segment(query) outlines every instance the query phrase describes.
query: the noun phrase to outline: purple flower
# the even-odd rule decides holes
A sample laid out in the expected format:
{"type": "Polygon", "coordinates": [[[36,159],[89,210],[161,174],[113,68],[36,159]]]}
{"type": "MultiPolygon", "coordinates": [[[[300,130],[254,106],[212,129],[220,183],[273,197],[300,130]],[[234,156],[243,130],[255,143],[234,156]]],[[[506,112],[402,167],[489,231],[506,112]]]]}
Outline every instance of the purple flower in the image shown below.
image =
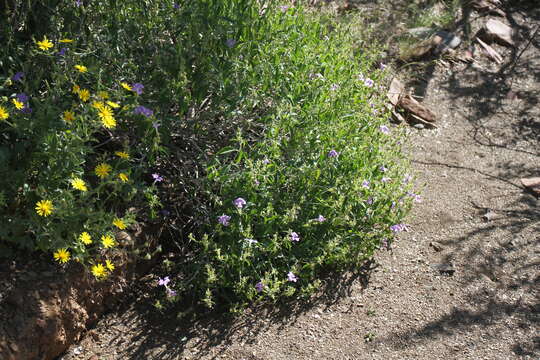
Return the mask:
{"type": "Polygon", "coordinates": [[[231,218],[230,216],[224,214],[218,217],[218,221],[221,225],[225,226],[229,226],[229,222],[231,218]]]}
{"type": "Polygon", "coordinates": [[[374,85],[374,81],[372,79],[368,78],[367,77],[364,81],[364,85],[368,87],[372,87],[374,85]]]}
{"type": "Polygon", "coordinates": [[[263,160],[263,164],[267,165],[268,164],[270,163],[270,160],[266,158],[263,160]]]}
{"type": "Polygon", "coordinates": [[[382,164],[379,168],[380,171],[382,172],[386,172],[388,169],[383,165],[382,164]]]}
{"type": "Polygon", "coordinates": [[[407,191],[407,195],[414,198],[414,201],[418,203],[422,202],[422,199],[420,195],[414,193],[409,191],[408,193],[407,191]]]}
{"type": "Polygon", "coordinates": [[[13,80],[11,81],[22,81],[22,79],[25,75],[24,72],[18,72],[14,74],[11,79],[13,80]]]}
{"type": "Polygon", "coordinates": [[[260,185],[260,182],[256,179],[255,178],[254,183],[256,186],[260,185]]]}
{"type": "Polygon", "coordinates": [[[381,70],[385,70],[387,66],[387,65],[381,62],[379,65],[379,69],[381,70]]]}
{"type": "Polygon", "coordinates": [[[300,239],[299,235],[295,232],[291,232],[290,236],[290,240],[293,242],[298,242],[300,239]]]}
{"type": "Polygon", "coordinates": [[[362,187],[368,189],[369,189],[370,185],[370,182],[368,180],[364,180],[362,183],[362,187]]]}
{"type": "Polygon", "coordinates": [[[24,103],[28,102],[29,98],[25,93],[20,93],[16,95],[17,100],[23,103],[24,103]]]}
{"type": "Polygon", "coordinates": [[[358,77],[359,80],[361,81],[365,81],[365,78],[363,74],[359,74],[358,77]]]}
{"type": "Polygon", "coordinates": [[[290,270],[287,275],[287,280],[291,282],[297,282],[298,278],[298,277],[294,275],[290,270]]]}
{"type": "Polygon", "coordinates": [[[159,122],[155,121],[156,122],[152,122],[152,127],[157,131],[161,125],[159,122]]]}
{"type": "Polygon", "coordinates": [[[133,112],[136,114],[140,114],[146,116],[144,117],[149,117],[153,115],[153,111],[141,105],[135,108],[133,112]]]}
{"type": "Polygon", "coordinates": [[[405,183],[405,184],[411,181],[412,180],[412,176],[410,174],[406,174],[403,179],[403,183],[405,183]]]}
{"type": "Polygon", "coordinates": [[[229,38],[231,39],[227,39],[225,43],[227,47],[231,48],[235,46],[237,42],[236,41],[235,39],[229,38]]]}
{"type": "Polygon", "coordinates": [[[390,133],[390,129],[385,125],[381,125],[379,128],[380,131],[384,134],[388,134],[390,133]]]}
{"type": "Polygon", "coordinates": [[[381,248],[388,250],[389,250],[390,246],[388,240],[389,239],[383,238],[381,241],[381,248]]]}
{"type": "Polygon", "coordinates": [[[390,225],[390,230],[395,233],[401,232],[404,231],[408,231],[407,225],[405,224],[396,224],[391,226],[390,225]]]}
{"type": "Polygon", "coordinates": [[[175,2],[173,5],[174,10],[175,9],[179,9],[180,7],[180,5],[179,4],[175,2]]]}
{"type": "Polygon", "coordinates": [[[143,91],[144,87],[144,85],[140,83],[135,83],[131,84],[132,91],[136,92],[139,95],[141,95],[143,91]]]}
{"type": "Polygon", "coordinates": [[[167,276],[162,279],[163,278],[157,278],[159,279],[158,281],[158,285],[161,286],[167,286],[170,281],[170,278],[167,276]]]}
{"type": "Polygon", "coordinates": [[[339,85],[337,84],[332,84],[330,88],[331,91],[335,91],[339,89],[339,85]]]}
{"type": "Polygon", "coordinates": [[[259,281],[255,286],[256,289],[259,293],[263,291],[264,287],[264,283],[263,285],[262,281],[259,281]]]}
{"type": "Polygon", "coordinates": [[[391,205],[391,209],[394,209],[396,205],[396,202],[394,201],[392,201],[391,205]]]}
{"type": "Polygon", "coordinates": [[[234,205],[239,209],[242,209],[247,203],[243,198],[239,197],[233,201],[234,205]]]}
{"type": "Polygon", "coordinates": [[[380,180],[384,183],[386,183],[391,181],[391,178],[387,177],[384,177],[380,180]]]}
{"type": "Polygon", "coordinates": [[[66,52],[69,49],[65,48],[61,48],[59,52],[55,55],[60,56],[64,56],[66,52]]]}
{"type": "Polygon", "coordinates": [[[79,7],[82,5],[82,0],[76,0],[75,3],[76,6],[79,7]]]}
{"type": "Polygon", "coordinates": [[[368,205],[372,205],[374,201],[373,197],[368,197],[368,200],[367,198],[366,202],[368,205]]]}
{"type": "Polygon", "coordinates": [[[281,7],[280,5],[280,10],[284,13],[286,13],[290,7],[289,5],[282,5],[281,7]]]}
{"type": "Polygon", "coordinates": [[[336,150],[332,149],[328,154],[328,157],[337,157],[339,154],[336,150]]]}
{"type": "Polygon", "coordinates": [[[167,287],[166,289],[167,291],[167,296],[169,297],[173,297],[177,295],[177,292],[167,287]]]}
{"type": "Polygon", "coordinates": [[[326,221],[326,219],[323,215],[319,215],[317,219],[316,220],[321,223],[325,221],[326,221]]]}
{"type": "Polygon", "coordinates": [[[26,114],[30,114],[32,113],[32,109],[29,107],[28,103],[26,103],[23,108],[23,109],[19,110],[23,113],[26,114]]]}
{"type": "Polygon", "coordinates": [[[162,178],[159,174],[155,173],[153,174],[152,175],[153,180],[154,178],[154,183],[158,182],[162,182],[163,180],[163,176],[162,178]]]}

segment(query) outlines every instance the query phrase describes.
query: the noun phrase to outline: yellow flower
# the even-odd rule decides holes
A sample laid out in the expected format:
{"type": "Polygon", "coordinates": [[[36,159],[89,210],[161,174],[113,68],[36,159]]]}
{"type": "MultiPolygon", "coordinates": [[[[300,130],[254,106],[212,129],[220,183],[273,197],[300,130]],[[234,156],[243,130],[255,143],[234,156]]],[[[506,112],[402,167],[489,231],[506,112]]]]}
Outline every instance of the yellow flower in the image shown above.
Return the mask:
{"type": "Polygon", "coordinates": [[[115,266],[111,261],[107,260],[105,261],[106,265],[105,265],[108,270],[112,272],[115,268],[115,266]]]}
{"type": "Polygon", "coordinates": [[[74,85],[72,89],[72,92],[76,94],[79,94],[80,90],[81,90],[79,86],[78,85],[74,85]]]}
{"type": "Polygon", "coordinates": [[[115,246],[115,242],[113,238],[109,235],[105,235],[101,237],[101,239],[102,245],[106,248],[110,248],[115,246]]]}
{"type": "Polygon", "coordinates": [[[102,278],[106,277],[106,270],[103,264],[96,264],[92,266],[91,271],[94,276],[99,279],[102,278]]]}
{"type": "Polygon", "coordinates": [[[117,227],[118,229],[123,230],[126,228],[126,225],[123,220],[117,218],[113,221],[113,225],[117,227]]]}
{"type": "Polygon", "coordinates": [[[116,121],[113,116],[113,113],[111,108],[105,105],[99,110],[98,116],[100,117],[100,118],[103,124],[106,128],[112,128],[116,127],[116,121]]]}
{"type": "Polygon", "coordinates": [[[103,179],[104,178],[109,175],[109,174],[112,169],[113,168],[109,165],[105,163],[102,163],[97,166],[96,165],[95,171],[96,175],[103,179]]]}
{"type": "Polygon", "coordinates": [[[121,181],[123,182],[127,182],[129,179],[128,180],[128,175],[124,173],[120,173],[118,176],[121,181]]]}
{"type": "Polygon", "coordinates": [[[88,71],[86,70],[88,70],[86,66],[82,65],[76,65],[74,66],[79,72],[84,73],[88,71]]]}
{"type": "Polygon", "coordinates": [[[86,245],[88,245],[92,243],[92,239],[89,233],[88,232],[84,232],[80,234],[79,239],[80,241],[86,245]]]}
{"type": "Polygon", "coordinates": [[[133,90],[132,89],[132,88],[129,84],[125,82],[121,82],[120,85],[125,89],[129,91],[133,90]]]}
{"type": "Polygon", "coordinates": [[[5,108],[1,106],[0,107],[0,120],[5,120],[9,118],[9,114],[5,108]]]}
{"type": "Polygon", "coordinates": [[[98,110],[104,109],[105,105],[103,102],[99,101],[94,101],[91,106],[98,110]]]}
{"type": "Polygon", "coordinates": [[[68,249],[62,248],[64,249],[59,249],[55,252],[53,254],[55,260],[61,263],[65,263],[69,261],[70,257],[70,252],[66,250],[68,249]]]}
{"type": "Polygon", "coordinates": [[[88,101],[90,94],[89,90],[85,89],[83,89],[78,92],[78,94],[80,99],[84,102],[88,101]]]}
{"type": "Polygon", "coordinates": [[[53,213],[54,207],[52,201],[48,200],[41,200],[36,203],[36,205],[35,209],[38,215],[45,217],[48,216],[53,213]]]}
{"type": "Polygon", "coordinates": [[[78,190],[85,192],[88,190],[84,180],[83,180],[79,178],[75,178],[70,180],[72,187],[78,190]]]}
{"type": "Polygon", "coordinates": [[[115,155],[123,159],[129,159],[129,157],[130,157],[128,153],[123,151],[117,151],[116,150],[115,155]]]}
{"type": "Polygon", "coordinates": [[[45,51],[52,47],[53,47],[52,41],[51,43],[44,35],[44,39],[41,41],[37,42],[37,44],[40,49],[45,51]]]}
{"type": "Polygon", "coordinates": [[[99,95],[97,96],[104,100],[109,98],[109,94],[105,91],[99,91],[97,94],[99,95]]]}
{"type": "Polygon", "coordinates": [[[66,39],[68,38],[59,40],[60,43],[71,43],[74,41],[71,39],[66,39]]]}
{"type": "Polygon", "coordinates": [[[64,111],[63,116],[63,120],[69,123],[73,121],[75,118],[75,116],[73,112],[71,111],[64,111]]]}
{"type": "Polygon", "coordinates": [[[107,103],[110,107],[115,108],[119,108],[120,106],[119,104],[111,101],[107,101],[107,103]]]}
{"type": "Polygon", "coordinates": [[[15,106],[18,110],[20,110],[24,108],[24,103],[21,102],[16,99],[12,99],[12,101],[15,106]]]}

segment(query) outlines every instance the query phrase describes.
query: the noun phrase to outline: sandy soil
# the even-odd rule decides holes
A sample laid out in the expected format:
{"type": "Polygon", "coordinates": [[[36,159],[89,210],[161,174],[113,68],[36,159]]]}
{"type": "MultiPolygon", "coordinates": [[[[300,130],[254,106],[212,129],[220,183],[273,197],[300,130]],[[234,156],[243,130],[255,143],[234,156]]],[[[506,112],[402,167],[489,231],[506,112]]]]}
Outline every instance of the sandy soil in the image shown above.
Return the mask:
{"type": "Polygon", "coordinates": [[[505,62],[499,66],[477,51],[474,64],[438,64],[424,67],[415,91],[439,116],[438,129],[431,130],[410,128],[410,152],[424,200],[414,208],[409,220],[410,231],[401,234],[390,251],[381,251],[369,267],[328,282],[327,290],[309,303],[274,309],[256,308],[235,319],[215,315],[191,320],[176,320],[176,314],[159,314],[150,307],[152,300],[148,293],[155,280],[140,285],[138,302],[129,301],[103,318],[81,342],[72,347],[61,359],[386,359],[540,359],[540,305],[538,293],[540,282],[540,201],[525,191],[518,181],[522,177],[540,176],[540,33],[531,39],[540,22],[538,7],[534,12],[512,11],[505,20],[516,30],[517,47],[513,49],[494,46],[504,56],[505,62]]]}

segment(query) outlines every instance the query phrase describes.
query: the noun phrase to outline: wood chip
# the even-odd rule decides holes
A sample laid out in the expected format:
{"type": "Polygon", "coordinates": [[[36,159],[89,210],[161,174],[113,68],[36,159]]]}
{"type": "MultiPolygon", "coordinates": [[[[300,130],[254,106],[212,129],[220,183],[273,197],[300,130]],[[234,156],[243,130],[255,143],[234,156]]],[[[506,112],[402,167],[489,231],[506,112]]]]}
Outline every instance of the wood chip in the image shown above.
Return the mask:
{"type": "Polygon", "coordinates": [[[436,121],[436,115],[429,109],[417,101],[411,96],[407,94],[400,99],[398,106],[402,108],[409,113],[419,118],[425,122],[432,123],[436,121]]]}
{"type": "Polygon", "coordinates": [[[396,107],[399,102],[400,98],[401,98],[405,91],[405,88],[403,84],[396,78],[394,78],[391,83],[388,91],[387,96],[391,103],[396,107]]]}
{"type": "Polygon", "coordinates": [[[538,197],[540,196],[540,177],[534,177],[532,178],[524,178],[520,179],[522,185],[538,197]]]}
{"type": "Polygon", "coordinates": [[[500,64],[503,62],[503,58],[490,46],[488,45],[479,38],[477,37],[476,39],[479,43],[484,49],[489,57],[491,58],[499,64],[500,64]]]}
{"type": "Polygon", "coordinates": [[[484,26],[485,35],[489,41],[494,41],[503,45],[509,46],[513,46],[514,42],[512,38],[513,32],[512,28],[498,20],[493,19],[489,19],[484,26]]]}

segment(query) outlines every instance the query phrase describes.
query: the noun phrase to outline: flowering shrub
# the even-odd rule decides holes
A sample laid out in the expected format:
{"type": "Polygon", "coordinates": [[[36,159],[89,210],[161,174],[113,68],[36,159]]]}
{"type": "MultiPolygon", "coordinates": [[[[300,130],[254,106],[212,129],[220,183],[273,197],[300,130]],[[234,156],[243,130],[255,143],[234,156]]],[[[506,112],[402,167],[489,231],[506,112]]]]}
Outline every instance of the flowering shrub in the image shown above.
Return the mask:
{"type": "Polygon", "coordinates": [[[126,79],[103,77],[103,69],[97,61],[87,59],[75,40],[51,35],[23,45],[26,53],[25,62],[19,64],[1,79],[0,122],[0,241],[17,247],[53,253],[52,257],[62,265],[73,260],[90,264],[92,273],[98,278],[103,278],[114,269],[112,251],[117,245],[115,233],[125,229],[136,221],[136,209],[143,207],[145,198],[156,191],[148,174],[154,152],[159,148],[159,131],[151,124],[157,120],[155,114],[144,106],[143,85],[126,79]]]}

